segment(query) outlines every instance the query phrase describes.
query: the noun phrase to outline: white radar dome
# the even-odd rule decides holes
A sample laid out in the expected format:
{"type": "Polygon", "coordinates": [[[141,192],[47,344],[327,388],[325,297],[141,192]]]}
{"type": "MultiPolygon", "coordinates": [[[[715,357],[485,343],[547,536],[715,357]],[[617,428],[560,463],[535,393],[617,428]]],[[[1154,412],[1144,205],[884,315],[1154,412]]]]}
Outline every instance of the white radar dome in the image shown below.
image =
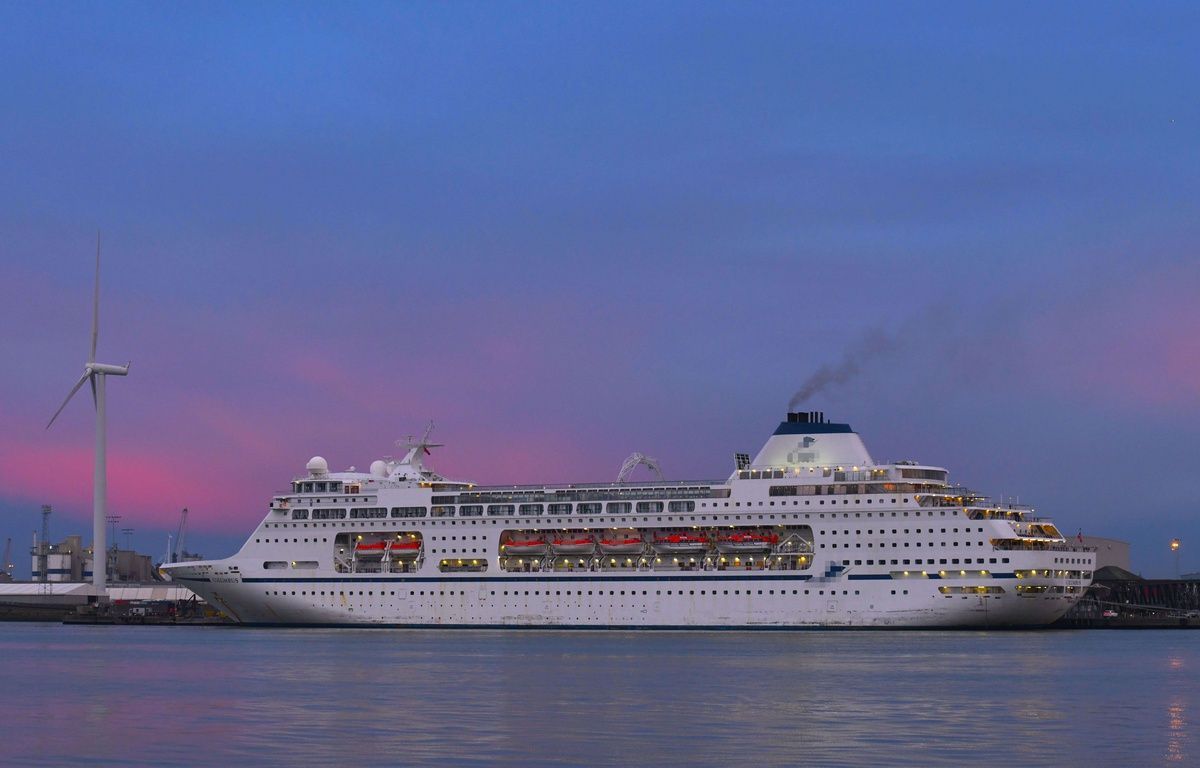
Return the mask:
{"type": "Polygon", "coordinates": [[[307,462],[306,468],[312,475],[323,475],[328,473],[328,463],[323,457],[315,456],[307,462]]]}
{"type": "Polygon", "coordinates": [[[386,478],[387,474],[387,463],[383,460],[374,460],[369,467],[370,474],[377,477],[386,478]]]}

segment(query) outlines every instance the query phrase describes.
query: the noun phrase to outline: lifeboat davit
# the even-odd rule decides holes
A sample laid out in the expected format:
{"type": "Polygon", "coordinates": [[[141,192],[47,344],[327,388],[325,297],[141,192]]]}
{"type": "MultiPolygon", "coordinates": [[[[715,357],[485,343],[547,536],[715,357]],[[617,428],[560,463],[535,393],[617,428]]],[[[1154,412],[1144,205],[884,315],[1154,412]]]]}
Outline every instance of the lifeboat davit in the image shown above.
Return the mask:
{"type": "Polygon", "coordinates": [[[506,555],[539,555],[546,554],[548,550],[548,544],[544,538],[534,538],[532,539],[516,539],[510,540],[501,546],[506,555]]]}
{"type": "Polygon", "coordinates": [[[720,552],[733,554],[769,552],[778,541],[778,536],[773,534],[747,533],[736,533],[725,537],[719,538],[716,545],[720,552]]]}
{"type": "Polygon", "coordinates": [[[596,544],[593,538],[589,536],[568,536],[552,540],[550,546],[555,554],[565,555],[592,554],[595,550],[596,544]]]}
{"type": "Polygon", "coordinates": [[[602,552],[606,554],[636,554],[640,553],[644,550],[645,544],[644,540],[639,537],[630,536],[611,539],[601,539],[599,545],[602,552]]]}
{"type": "Polygon", "coordinates": [[[654,548],[658,553],[679,554],[694,554],[707,552],[708,546],[708,538],[699,534],[681,533],[656,538],[653,543],[654,548]]]}

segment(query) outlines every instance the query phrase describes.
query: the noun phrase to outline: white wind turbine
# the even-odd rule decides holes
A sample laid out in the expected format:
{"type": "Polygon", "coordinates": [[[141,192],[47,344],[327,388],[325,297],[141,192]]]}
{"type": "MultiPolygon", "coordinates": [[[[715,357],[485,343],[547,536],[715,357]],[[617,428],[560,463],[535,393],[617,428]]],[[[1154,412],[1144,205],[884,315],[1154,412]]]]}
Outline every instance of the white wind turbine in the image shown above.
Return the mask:
{"type": "Polygon", "coordinates": [[[95,362],[98,335],[100,256],[100,238],[97,234],[96,268],[90,353],[83,374],[68,394],[66,398],[47,424],[47,430],[85,382],[90,382],[96,411],[96,428],[94,462],[93,497],[94,516],[93,525],[93,584],[98,596],[105,595],[107,560],[107,552],[105,538],[106,512],[106,441],[105,380],[107,376],[124,376],[128,374],[129,364],[122,366],[99,363],[95,362]]]}

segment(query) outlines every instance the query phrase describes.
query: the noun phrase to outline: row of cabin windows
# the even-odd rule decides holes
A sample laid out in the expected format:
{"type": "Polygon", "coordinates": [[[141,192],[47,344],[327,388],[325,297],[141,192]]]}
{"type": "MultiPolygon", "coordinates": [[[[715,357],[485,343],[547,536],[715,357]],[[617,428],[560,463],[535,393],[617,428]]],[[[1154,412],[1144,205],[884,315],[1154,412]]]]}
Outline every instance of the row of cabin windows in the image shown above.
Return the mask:
{"type": "MultiPolygon", "coordinates": [[[[408,517],[426,517],[426,507],[398,507],[391,509],[391,517],[395,518],[408,517]]],[[[313,511],[312,519],[346,519],[345,510],[333,509],[321,509],[313,511]]],[[[309,519],[309,510],[293,510],[292,520],[305,520],[309,519]]],[[[698,521],[703,523],[710,522],[717,523],[717,515],[710,518],[702,515],[699,520],[695,517],[687,518],[687,521],[694,523],[698,521]]],[[[590,521],[583,519],[576,520],[570,519],[556,519],[548,522],[555,524],[568,523],[585,523],[590,521]]],[[[286,527],[290,524],[284,523],[264,523],[265,527],[286,527]]],[[[786,515],[780,514],[779,519],[801,519],[800,515],[786,515]]],[[[906,511],[902,513],[891,512],[889,516],[894,517],[901,513],[903,517],[910,517],[910,511],[906,511]]],[[[479,511],[467,516],[477,516],[482,515],[482,507],[475,507],[479,511]]],[[[912,516],[919,517],[923,514],[922,511],[911,511],[912,516]]],[[[636,519],[628,520],[625,518],[621,518],[621,522],[642,522],[636,519]]],[[[830,513],[827,517],[836,519],[838,513],[830,513]]],[[[803,515],[803,519],[811,519],[812,515],[808,513],[803,515]]],[[[854,513],[854,517],[861,518],[865,513],[854,513]]],[[[827,518],[826,513],[822,513],[817,516],[821,519],[827,518]]],[[[849,518],[851,513],[842,513],[842,518],[849,518]]],[[[721,519],[727,521],[731,519],[729,515],[724,515],[721,519]]],[[[934,511],[930,511],[923,513],[934,517],[934,511]]],[[[887,513],[880,513],[878,517],[883,518],[887,516],[887,513]]],[[[958,510],[953,510],[951,515],[958,516],[958,510]]],[[[775,514],[770,514],[769,519],[777,519],[775,514]]],[[[733,519],[740,520],[742,519],[740,515],[735,515],[733,519]]],[[[439,516],[436,512],[439,508],[434,506],[435,513],[433,517],[439,516]]],[[[946,511],[941,509],[940,514],[946,517],[946,511]]],[[[671,516],[665,519],[670,522],[675,521],[671,516]]],[[[874,514],[869,512],[864,515],[869,518],[874,514]]],[[[657,521],[662,522],[663,518],[658,516],[657,521]]],[[[685,522],[684,518],[680,517],[679,522],[685,522]]],[[[456,521],[449,521],[450,524],[456,524],[456,521]]],[[[434,521],[434,525],[438,525],[438,521],[434,521]]],[[[905,533],[909,533],[909,529],[905,529],[905,533]]],[[[897,533],[894,528],[892,533],[897,533]]],[[[880,533],[886,532],[881,529],[880,533]]],[[[965,532],[971,529],[964,529],[965,532]]],[[[303,524],[307,527],[307,522],[303,524]]],[[[616,522],[615,519],[610,522],[616,522]]],[[[931,534],[934,531],[930,529],[931,534]]],[[[982,531],[982,527],[978,530],[982,531]]],[[[954,529],[956,533],[958,529],[954,529]]]]}
{"type": "MultiPolygon", "coordinates": [[[[384,507],[366,507],[362,508],[351,508],[348,515],[350,519],[381,519],[389,517],[389,510],[384,507]]],[[[347,510],[342,508],[317,508],[311,510],[311,519],[318,520],[347,519],[347,510]]],[[[408,518],[425,517],[427,513],[426,507],[393,507],[390,511],[390,518],[408,518]]],[[[297,509],[292,511],[292,520],[305,520],[310,518],[310,510],[304,509],[297,509]]]]}
{"type": "MultiPolygon", "coordinates": [[[[344,487],[342,481],[305,481],[293,483],[293,491],[297,493],[342,493],[344,487]]],[[[358,492],[355,490],[348,492],[358,492]]]]}
{"type": "MultiPolygon", "coordinates": [[[[946,558],[936,560],[932,558],[926,559],[918,558],[914,559],[890,560],[891,565],[933,565],[960,564],[960,558],[951,558],[949,564],[946,558]]],[[[961,558],[961,564],[972,564],[972,558],[961,558]]],[[[985,564],[985,558],[974,558],[974,564],[985,564]]],[[[987,564],[997,564],[997,557],[987,559],[987,564]]],[[[878,565],[888,565],[889,561],[884,559],[878,559],[878,565]]],[[[854,565],[860,565],[864,564],[863,560],[857,559],[853,561],[854,565]]],[[[851,560],[841,560],[842,565],[847,566],[851,565],[851,560]]],[[[1010,563],[1010,558],[1004,557],[999,560],[1003,563],[1010,563]]],[[[865,564],[872,565],[876,564],[876,560],[868,559],[865,564]]]]}
{"type": "MultiPolygon", "coordinates": [[[[525,516],[542,515],[544,510],[551,515],[572,514],[572,505],[567,503],[545,504],[498,504],[486,506],[488,516],[500,517],[518,514],[525,516]]],[[[575,505],[575,514],[630,514],[633,510],[630,502],[586,502],[575,505]]],[[[345,509],[321,508],[312,510],[312,519],[346,519],[345,509]]],[[[391,509],[391,517],[426,517],[427,507],[401,507],[391,509]]],[[[672,501],[667,504],[667,511],[673,513],[695,512],[695,501],[672,501]]],[[[456,512],[459,517],[478,517],[484,515],[485,505],[461,505],[456,512]]],[[[663,502],[637,502],[636,509],[639,514],[657,514],[663,511],[663,502]]],[[[453,517],[456,513],[454,505],[433,505],[431,517],[453,517]]],[[[356,508],[351,510],[350,518],[387,517],[374,511],[381,508],[356,508]]],[[[309,519],[309,509],[293,509],[291,517],[295,520],[309,519]]],[[[901,515],[905,517],[923,515],[919,509],[900,513],[892,512],[891,517],[901,515]]],[[[762,502],[746,502],[745,507],[763,506],[762,502]]],[[[959,515],[959,509],[950,509],[950,515],[959,515]]],[[[947,516],[947,509],[937,510],[941,516],[947,516]]],[[[743,502],[733,502],[734,507],[743,507],[743,502]]],[[[723,505],[714,502],[711,506],[718,508],[723,505]]],[[[723,507],[730,508],[730,502],[724,502],[723,507]]],[[[935,513],[931,510],[925,513],[932,517],[935,513]]],[[[824,505],[826,500],[819,500],[818,505],[824,505]]],[[[708,507],[708,503],[700,503],[702,508],[708,507]]],[[[892,498],[890,503],[897,503],[897,498],[892,498]]],[[[856,512],[855,517],[861,517],[863,513],[856,512]]],[[[805,500],[804,505],[810,505],[811,501],[805,500]]],[[[880,518],[889,514],[880,512],[880,518]]],[[[872,499],[867,499],[868,504],[874,503],[872,499]]],[[[843,500],[843,504],[849,504],[849,500],[843,500]]],[[[772,500],[768,506],[776,506],[772,500]]],[[[793,501],[793,505],[798,505],[800,501],[793,501]]],[[[872,517],[874,513],[868,512],[867,516],[872,517]]],[[[862,499],[855,499],[857,505],[862,499]]]]}
{"type": "MultiPolygon", "coordinates": [[[[517,514],[524,516],[539,516],[545,513],[552,515],[572,514],[573,506],[575,514],[630,514],[636,509],[633,502],[581,502],[576,504],[566,503],[552,503],[548,504],[534,503],[516,505],[510,504],[496,504],[486,505],[487,516],[502,517],[517,514]]],[[[663,511],[664,503],[660,501],[645,501],[636,503],[637,514],[657,514],[663,511]]],[[[677,513],[695,511],[695,501],[672,501],[666,506],[670,511],[677,513]]],[[[482,516],[485,505],[461,505],[458,509],[459,516],[482,516]]],[[[447,505],[438,507],[442,513],[434,516],[451,516],[453,508],[447,505]]]]}
{"type": "MultiPolygon", "coordinates": [[[[880,494],[911,493],[916,489],[899,485],[894,487],[889,484],[886,488],[866,485],[808,486],[772,486],[769,492],[771,497],[786,496],[865,494],[873,493],[880,494]]],[[[514,513],[514,509],[523,515],[538,515],[546,511],[550,514],[571,514],[572,503],[556,503],[496,504],[486,505],[489,514],[501,515],[514,513]]],[[[581,502],[576,505],[577,513],[592,514],[604,511],[618,514],[633,511],[634,502],[613,501],[608,503],[594,502],[581,502]]],[[[653,514],[663,511],[663,501],[644,501],[635,503],[639,514],[653,514]]],[[[693,512],[697,504],[693,500],[677,500],[666,503],[670,512],[693,512]]],[[[453,501],[455,497],[434,497],[435,507],[446,516],[452,515],[454,507],[444,502],[453,501]]],[[[459,507],[459,515],[481,515],[484,504],[464,504],[459,507]]],[[[745,506],[762,505],[762,502],[745,502],[745,506]]],[[[742,502],[733,502],[734,506],[742,507],[742,502]]],[[[866,504],[873,504],[875,499],[867,499],[866,504]]],[[[849,499],[843,499],[842,504],[850,504],[849,499]]],[[[855,504],[862,504],[862,499],[855,499],[855,504]]],[[[701,507],[707,507],[709,502],[701,502],[701,507]]],[[[723,502],[723,506],[729,507],[731,502],[723,502]]],[[[716,507],[721,505],[713,501],[712,506],[716,507]]],[[[836,504],[836,500],[830,500],[829,504],[836,504]]],[[[893,497],[890,503],[898,503],[893,497]]],[[[776,501],[771,501],[770,505],[774,506],[776,501]]],[[[825,504],[823,499],[817,503],[825,504]]]]}
{"type": "MultiPolygon", "coordinates": [[[[806,496],[862,494],[913,493],[922,491],[923,487],[909,483],[860,483],[840,484],[810,485],[795,485],[769,486],[768,495],[772,497],[789,496],[806,496]]],[[[941,487],[932,489],[940,492],[941,487]]]]}
{"type": "MultiPolygon", "coordinates": [[[[267,590],[263,594],[279,596],[285,595],[316,596],[375,596],[375,590],[344,591],[322,590],[307,591],[267,590]]],[[[740,596],[744,591],[746,595],[751,595],[786,596],[789,590],[739,590],[715,590],[700,589],[699,595],[704,596],[733,595],[740,596]]],[[[602,595],[617,596],[639,596],[638,590],[586,590],[586,596],[602,595]]],[[[428,596],[470,596],[478,593],[464,590],[428,590],[428,596]]],[[[840,591],[833,589],[826,590],[792,589],[790,595],[811,594],[837,596],[840,591]]],[[[551,596],[550,590],[511,590],[512,596],[543,596],[551,596]]],[[[654,595],[697,595],[697,590],[655,590],[654,595]]],[[[584,590],[555,590],[552,596],[585,596],[584,590]]],[[[401,592],[401,597],[414,596],[426,596],[426,590],[414,591],[409,593],[401,592]]],[[[379,590],[379,596],[396,596],[396,591],[379,590]]],[[[851,594],[851,590],[841,590],[840,595],[847,596],[851,594]]],[[[649,590],[640,590],[640,596],[649,596],[649,590]]],[[[502,596],[510,596],[510,590],[502,590],[502,596]]],[[[855,589],[852,594],[860,595],[862,591],[855,589]]],[[[498,592],[491,590],[490,595],[495,596],[498,592]]],[[[891,594],[897,594],[896,590],[891,590],[891,594]]],[[[908,590],[903,590],[903,594],[908,594],[908,590]]]]}
{"type": "MultiPolygon", "coordinates": [[[[923,546],[923,542],[918,541],[916,542],[890,542],[891,548],[898,548],[902,546],[905,548],[912,546],[919,549],[923,546]]],[[[984,541],[979,541],[974,544],[969,541],[965,541],[961,544],[966,547],[977,546],[985,546],[984,541]]],[[[944,541],[939,543],[941,547],[958,547],[960,542],[954,541],[948,545],[944,541]]],[[[888,546],[888,542],[878,542],[878,547],[885,550],[888,546]]],[[[852,548],[850,542],[842,542],[841,548],[846,549],[852,548]]],[[[855,542],[853,548],[859,549],[863,548],[862,542],[855,542]]],[[[827,546],[832,549],[840,548],[838,543],[831,543],[827,546]]],[[[876,542],[866,542],[866,548],[873,548],[876,542]]],[[[928,546],[932,548],[936,546],[935,542],[928,542],[928,546]]],[[[819,548],[826,548],[826,543],[821,543],[819,548]]]]}
{"type": "MultiPolygon", "coordinates": [[[[970,527],[962,529],[964,533],[969,533],[973,530],[970,527]]],[[[827,533],[830,535],[836,535],[839,533],[836,529],[827,533]]],[[[858,529],[853,532],[857,535],[862,535],[863,531],[858,529]]],[[[869,536],[875,533],[871,528],[866,531],[869,536]]],[[[887,534],[886,529],[880,529],[879,534],[887,534]]],[[[903,534],[909,534],[911,529],[903,529],[903,534]]],[[[948,533],[947,529],[943,528],[939,530],[943,534],[948,533]]],[[[960,533],[958,528],[951,529],[953,533],[960,533]]],[[[898,534],[898,529],[892,529],[891,534],[898,534]]],[[[915,529],[915,533],[919,534],[923,532],[922,529],[915,529]]],[[[985,530],[979,526],[976,530],[981,533],[985,530]]],[[[935,530],[931,528],[925,533],[935,533],[935,530]]],[[[849,529],[841,532],[846,535],[850,534],[849,529]]]]}
{"type": "MultiPolygon", "coordinates": [[[[486,515],[492,517],[508,517],[517,514],[524,516],[541,516],[546,509],[552,515],[572,514],[572,503],[553,503],[548,505],[540,504],[523,504],[519,505],[503,504],[486,505],[486,515]]],[[[611,502],[606,504],[587,502],[574,505],[574,512],[580,514],[631,514],[635,508],[631,502],[611,502]]],[[[347,519],[346,509],[336,508],[292,509],[291,520],[320,519],[347,519]]],[[[373,507],[369,508],[353,508],[349,510],[349,519],[366,519],[385,518],[389,516],[387,508],[373,507]]],[[[427,517],[428,511],[426,507],[393,507],[390,511],[390,518],[427,517]]],[[[657,514],[664,510],[664,502],[637,502],[636,509],[638,514],[657,514]]],[[[461,517],[479,517],[484,515],[485,505],[463,505],[457,508],[457,515],[461,517]]],[[[671,512],[679,513],[694,512],[695,501],[671,501],[667,507],[671,512]]],[[[455,517],[455,507],[448,505],[434,505],[432,509],[432,517],[455,517]]]]}
{"type": "MultiPolygon", "coordinates": [[[[815,475],[818,471],[823,478],[831,478],[836,482],[860,480],[887,480],[889,476],[888,469],[877,469],[857,471],[848,471],[827,467],[822,468],[809,468],[809,475],[815,475]]],[[[790,473],[784,469],[742,469],[737,472],[738,478],[743,480],[786,479],[790,473]]],[[[899,476],[906,479],[930,480],[942,482],[947,481],[948,473],[944,470],[902,469],[899,476]]],[[[802,470],[796,469],[797,474],[802,470]]]]}

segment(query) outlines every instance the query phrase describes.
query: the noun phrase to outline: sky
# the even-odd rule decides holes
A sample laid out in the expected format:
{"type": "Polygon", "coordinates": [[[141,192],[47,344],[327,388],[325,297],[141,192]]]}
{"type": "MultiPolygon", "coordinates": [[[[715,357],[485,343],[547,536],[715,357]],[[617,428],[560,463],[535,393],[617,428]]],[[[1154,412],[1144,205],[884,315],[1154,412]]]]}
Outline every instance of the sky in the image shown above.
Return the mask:
{"type": "Polygon", "coordinates": [[[11,537],[22,576],[41,504],[52,504],[51,537],[90,533],[93,411],[85,390],[48,431],[45,426],[87,360],[96,232],[104,239],[99,360],[132,365],[128,379],[109,379],[109,506],[136,549],[161,554],[184,506],[189,509],[188,548],[213,557],[231,555],[313,454],[339,469],[401,452],[393,443],[435,421],[434,469],[483,484],[611,480],[634,450],[658,458],[668,479],[724,479],[737,451],[757,451],[810,376],[851,359],[855,373],[803,403],[859,430],[877,461],[912,459],[949,468],[954,482],[1033,505],[1067,531],[1130,541],[1134,569],[1150,577],[1174,575],[1168,541],[1181,538],[1180,569],[1200,570],[1196,483],[1200,441],[1200,57],[1194,53],[1200,10],[1195,4],[1021,3],[449,3],[17,4],[0,4],[0,539],[11,537]]]}

